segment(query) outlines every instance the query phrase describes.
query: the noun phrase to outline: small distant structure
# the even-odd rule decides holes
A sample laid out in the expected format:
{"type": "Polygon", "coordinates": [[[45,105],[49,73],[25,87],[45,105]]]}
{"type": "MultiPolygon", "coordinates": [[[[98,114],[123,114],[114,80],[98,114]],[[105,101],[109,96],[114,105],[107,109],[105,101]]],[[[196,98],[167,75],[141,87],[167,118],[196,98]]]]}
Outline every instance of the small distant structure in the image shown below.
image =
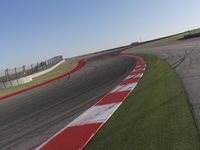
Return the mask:
{"type": "Polygon", "coordinates": [[[189,34],[187,35],[183,35],[185,36],[181,39],[187,39],[200,37],[200,33],[191,33],[191,31],[188,31],[189,34]]]}
{"type": "Polygon", "coordinates": [[[136,46],[140,44],[141,43],[137,41],[130,44],[133,46],[136,46]]]}
{"type": "MultiPolygon", "coordinates": [[[[56,56],[50,59],[49,59],[46,61],[47,65],[53,66],[54,65],[58,63],[63,60],[63,56],[61,54],[60,56],[56,56]]],[[[44,62],[44,64],[45,64],[45,63],[44,62]]]]}

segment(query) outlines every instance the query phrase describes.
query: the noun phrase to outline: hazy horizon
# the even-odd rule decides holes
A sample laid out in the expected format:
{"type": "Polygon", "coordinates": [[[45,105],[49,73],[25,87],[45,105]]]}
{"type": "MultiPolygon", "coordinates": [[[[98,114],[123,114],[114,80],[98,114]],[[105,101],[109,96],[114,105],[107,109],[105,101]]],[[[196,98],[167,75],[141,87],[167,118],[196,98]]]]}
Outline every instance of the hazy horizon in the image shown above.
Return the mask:
{"type": "Polygon", "coordinates": [[[103,1],[91,0],[80,1],[74,0],[61,0],[57,1],[49,0],[38,1],[40,0],[30,1],[22,0],[13,2],[4,0],[0,2],[0,50],[1,54],[0,61],[0,70],[7,68],[11,68],[38,62],[58,55],[62,55],[67,58],[76,56],[126,45],[136,41],[145,41],[170,35],[198,28],[200,27],[200,21],[198,15],[200,12],[200,1],[194,0],[189,1],[185,0],[173,0],[166,1],[154,0],[153,2],[142,0],[123,0],[125,1],[115,0],[103,1]]]}

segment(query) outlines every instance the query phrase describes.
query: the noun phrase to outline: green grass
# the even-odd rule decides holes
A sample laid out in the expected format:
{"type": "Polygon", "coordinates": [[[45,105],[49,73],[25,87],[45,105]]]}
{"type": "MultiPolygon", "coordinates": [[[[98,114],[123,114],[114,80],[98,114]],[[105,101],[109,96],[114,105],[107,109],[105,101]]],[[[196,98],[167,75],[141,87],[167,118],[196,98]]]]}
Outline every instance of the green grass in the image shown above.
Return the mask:
{"type": "Polygon", "coordinates": [[[143,54],[142,56],[147,63],[147,69],[142,79],[139,84],[124,103],[120,107],[91,141],[88,144],[85,149],[88,150],[199,150],[200,148],[199,137],[195,122],[193,118],[186,94],[183,88],[181,81],[176,73],[165,61],[158,58],[156,56],[143,54]]]}
{"type": "Polygon", "coordinates": [[[157,44],[164,44],[175,41],[181,39],[186,35],[192,35],[190,34],[200,33],[200,28],[196,29],[193,30],[189,31],[188,31],[174,35],[173,35],[169,37],[164,38],[149,42],[139,45],[139,47],[145,47],[157,44]]]}
{"type": "Polygon", "coordinates": [[[20,85],[13,87],[5,89],[0,90],[0,96],[2,96],[13,93],[14,92],[27,88],[31,87],[38,84],[45,82],[49,80],[65,73],[73,69],[77,64],[77,63],[73,62],[75,63],[65,63],[67,62],[63,63],[50,72],[46,74],[36,78],[31,82],[30,82],[26,84],[20,85]]]}

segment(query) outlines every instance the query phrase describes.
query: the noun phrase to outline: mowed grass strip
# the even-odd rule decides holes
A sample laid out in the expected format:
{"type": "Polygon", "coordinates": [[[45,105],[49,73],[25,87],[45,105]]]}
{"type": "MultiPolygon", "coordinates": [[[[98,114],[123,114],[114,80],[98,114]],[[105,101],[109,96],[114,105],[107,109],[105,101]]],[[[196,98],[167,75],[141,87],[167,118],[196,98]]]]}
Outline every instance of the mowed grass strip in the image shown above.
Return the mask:
{"type": "Polygon", "coordinates": [[[142,55],[147,64],[147,69],[142,79],[139,83],[136,88],[127,99],[114,114],[97,134],[88,144],[85,149],[88,150],[199,150],[200,148],[199,137],[195,122],[193,118],[186,94],[179,78],[175,71],[164,61],[152,55],[142,55]]]}
{"type": "Polygon", "coordinates": [[[39,84],[50,80],[71,70],[76,67],[78,63],[76,62],[71,63],[67,62],[64,62],[53,70],[46,74],[36,78],[31,82],[30,82],[26,84],[20,85],[13,87],[12,87],[5,89],[0,90],[0,96],[2,96],[16,92],[20,90],[22,90],[39,84]]]}
{"type": "Polygon", "coordinates": [[[145,43],[145,42],[142,44],[136,47],[147,47],[159,44],[165,44],[175,41],[179,40],[183,38],[185,37],[183,36],[190,35],[197,33],[200,33],[200,28],[199,28],[197,29],[196,29],[188,31],[174,35],[166,37],[160,38],[162,39],[157,39],[156,41],[156,39],[152,41],[145,43]]]}

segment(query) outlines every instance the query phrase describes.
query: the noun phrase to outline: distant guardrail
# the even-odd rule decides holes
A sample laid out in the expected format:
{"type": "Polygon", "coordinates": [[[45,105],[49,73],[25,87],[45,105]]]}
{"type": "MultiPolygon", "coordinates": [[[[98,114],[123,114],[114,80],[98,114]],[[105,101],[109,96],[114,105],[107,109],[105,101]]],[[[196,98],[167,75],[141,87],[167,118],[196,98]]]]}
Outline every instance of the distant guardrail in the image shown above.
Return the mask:
{"type": "Polygon", "coordinates": [[[188,39],[193,38],[200,37],[200,33],[195,33],[193,34],[186,35],[181,39],[188,39]]]}
{"type": "Polygon", "coordinates": [[[57,64],[63,60],[63,56],[57,56],[50,59],[33,64],[29,65],[25,65],[20,67],[16,67],[12,69],[10,69],[0,70],[0,89],[6,88],[14,86],[21,84],[21,80],[23,79],[25,80],[27,79],[23,78],[31,75],[48,69],[57,64]],[[16,82],[11,82],[14,81],[16,82]]]}

